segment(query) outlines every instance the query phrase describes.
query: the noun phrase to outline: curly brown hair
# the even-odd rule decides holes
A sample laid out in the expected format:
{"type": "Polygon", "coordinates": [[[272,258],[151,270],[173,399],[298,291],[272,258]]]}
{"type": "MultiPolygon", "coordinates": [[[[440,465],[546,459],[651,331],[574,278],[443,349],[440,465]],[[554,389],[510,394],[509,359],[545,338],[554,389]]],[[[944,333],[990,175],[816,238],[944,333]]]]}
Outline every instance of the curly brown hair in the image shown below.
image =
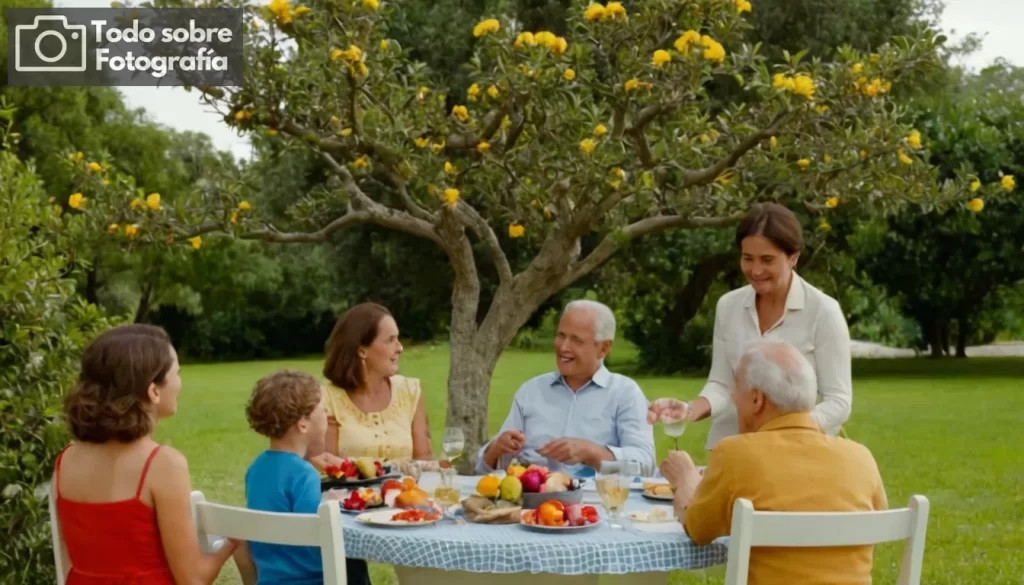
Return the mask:
{"type": "Polygon", "coordinates": [[[266,376],[257,382],[246,408],[246,416],[251,428],[262,435],[272,439],[283,438],[302,418],[310,416],[321,401],[321,387],[317,380],[308,374],[293,370],[284,370],[266,376]]]}
{"type": "Polygon", "coordinates": [[[130,442],[152,433],[155,423],[148,391],[151,384],[162,385],[173,363],[172,346],[168,334],[160,327],[138,324],[116,326],[100,334],[86,348],[81,359],[81,369],[76,386],[64,399],[64,414],[69,433],[80,442],[103,443],[110,441],[130,442]]]}
{"type": "Polygon", "coordinates": [[[382,305],[367,302],[357,305],[346,311],[338,320],[327,343],[327,347],[323,375],[336,386],[350,392],[366,386],[365,374],[359,354],[359,348],[370,346],[377,337],[380,322],[386,317],[392,317],[391,312],[382,305]]]}

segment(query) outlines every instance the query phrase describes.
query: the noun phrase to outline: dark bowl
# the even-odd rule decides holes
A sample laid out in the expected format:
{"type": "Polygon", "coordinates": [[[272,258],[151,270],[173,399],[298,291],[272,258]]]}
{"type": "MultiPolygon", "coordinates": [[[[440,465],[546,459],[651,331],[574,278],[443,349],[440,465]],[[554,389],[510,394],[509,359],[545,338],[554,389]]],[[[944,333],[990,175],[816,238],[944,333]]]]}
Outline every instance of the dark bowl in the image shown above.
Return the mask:
{"type": "Polygon", "coordinates": [[[581,503],[583,498],[583,491],[579,489],[569,491],[557,492],[531,493],[524,492],[522,495],[523,505],[523,509],[537,509],[543,502],[554,500],[567,504],[581,503]]]}

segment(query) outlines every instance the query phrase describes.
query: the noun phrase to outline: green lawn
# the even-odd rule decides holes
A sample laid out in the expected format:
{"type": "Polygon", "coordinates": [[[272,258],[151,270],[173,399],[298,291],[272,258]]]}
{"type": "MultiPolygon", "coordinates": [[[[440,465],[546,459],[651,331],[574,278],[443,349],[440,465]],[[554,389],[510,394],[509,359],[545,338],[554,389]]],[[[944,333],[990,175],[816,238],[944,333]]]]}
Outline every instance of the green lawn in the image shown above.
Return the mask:
{"type": "MultiPolygon", "coordinates": [[[[971,360],[961,361],[900,360],[855,363],[854,415],[846,427],[850,437],[867,445],[874,453],[886,482],[891,507],[903,506],[912,494],[923,493],[932,501],[923,582],[932,585],[1019,583],[1024,571],[1024,434],[1024,360],[971,360]]],[[[159,439],[185,452],[190,464],[193,485],[215,501],[243,504],[243,478],[248,463],[266,445],[263,439],[247,428],[243,406],[256,379],[285,366],[319,374],[320,360],[307,360],[184,366],[184,387],[178,416],[160,425],[159,439]]],[[[448,353],[446,346],[410,348],[402,357],[402,374],[422,378],[437,452],[444,426],[448,353]]],[[[492,431],[500,427],[516,387],[528,377],[554,368],[551,353],[512,352],[505,353],[494,375],[489,412],[492,431]]],[[[693,397],[703,384],[701,377],[637,377],[648,398],[663,396],[693,397]]],[[[877,551],[875,577],[878,584],[895,583],[901,545],[882,545],[877,551]]],[[[707,459],[702,447],[708,426],[694,424],[681,441],[700,464],[707,459]]],[[[374,585],[389,585],[395,582],[390,567],[374,566],[374,585]]],[[[233,564],[229,563],[218,584],[238,584],[233,564]]],[[[658,436],[659,459],[671,441],[658,436]]],[[[680,574],[673,583],[695,583],[697,578],[680,574]]]]}

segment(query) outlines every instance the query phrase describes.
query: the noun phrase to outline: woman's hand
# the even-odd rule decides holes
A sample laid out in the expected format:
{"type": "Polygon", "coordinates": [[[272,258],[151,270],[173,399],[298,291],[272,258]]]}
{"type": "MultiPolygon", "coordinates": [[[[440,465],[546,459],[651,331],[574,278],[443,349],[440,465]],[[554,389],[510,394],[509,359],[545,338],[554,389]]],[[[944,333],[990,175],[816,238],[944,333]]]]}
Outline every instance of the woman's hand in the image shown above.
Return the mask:
{"type": "Polygon", "coordinates": [[[667,423],[674,423],[687,420],[690,409],[688,403],[672,398],[660,398],[650,403],[647,416],[648,424],[654,424],[658,422],[667,423]]]}

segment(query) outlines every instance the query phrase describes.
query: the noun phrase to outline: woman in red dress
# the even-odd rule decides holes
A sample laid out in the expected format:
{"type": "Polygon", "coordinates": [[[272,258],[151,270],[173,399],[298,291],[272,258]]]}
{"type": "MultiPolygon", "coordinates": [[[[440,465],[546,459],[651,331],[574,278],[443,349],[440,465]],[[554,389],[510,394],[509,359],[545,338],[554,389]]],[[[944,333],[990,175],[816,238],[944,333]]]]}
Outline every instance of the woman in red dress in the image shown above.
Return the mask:
{"type": "Polygon", "coordinates": [[[213,554],[201,554],[190,508],[191,486],[186,458],[175,449],[157,444],[152,438],[158,419],[175,414],[181,385],[177,355],[163,329],[145,325],[123,325],[102,333],[85,349],[78,384],[64,401],[65,417],[74,442],[61,453],[56,464],[57,514],[71,565],[66,585],[211,585],[238,543],[232,542],[213,554]]]}

